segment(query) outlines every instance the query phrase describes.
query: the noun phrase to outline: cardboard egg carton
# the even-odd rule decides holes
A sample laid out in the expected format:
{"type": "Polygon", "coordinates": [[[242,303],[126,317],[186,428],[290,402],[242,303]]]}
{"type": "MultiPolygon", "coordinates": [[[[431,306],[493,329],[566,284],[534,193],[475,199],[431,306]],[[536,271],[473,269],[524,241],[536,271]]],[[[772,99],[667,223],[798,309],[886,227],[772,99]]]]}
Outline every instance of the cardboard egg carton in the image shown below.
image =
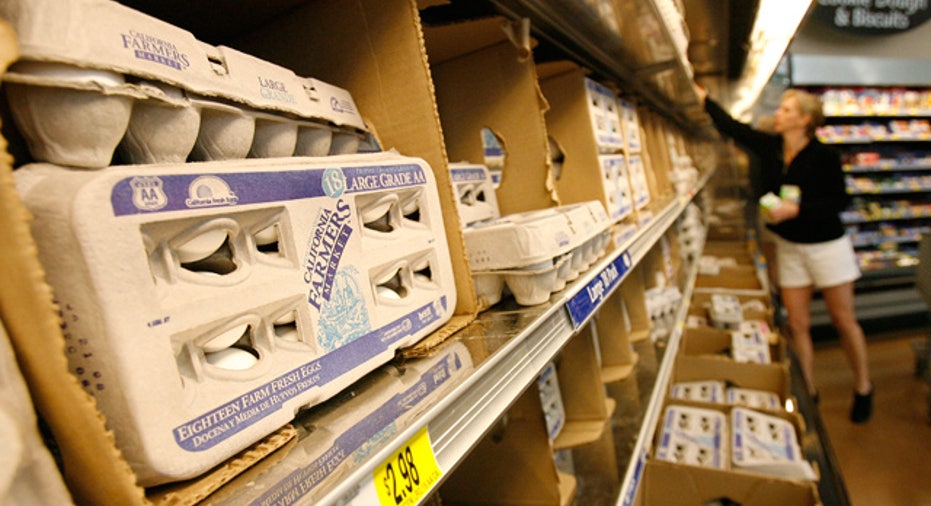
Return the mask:
{"type": "Polygon", "coordinates": [[[607,211],[612,220],[616,222],[624,219],[633,212],[633,203],[626,161],[624,155],[599,155],[599,162],[601,163],[604,180],[603,185],[607,211]]]}
{"type": "Polygon", "coordinates": [[[726,402],[729,404],[739,405],[754,409],[764,409],[775,410],[782,409],[782,404],[779,397],[776,393],[757,389],[742,388],[736,387],[728,387],[726,390],[726,402]]]}
{"type": "Polygon", "coordinates": [[[548,435],[550,440],[554,440],[559,434],[566,422],[566,414],[558,379],[555,364],[549,361],[537,379],[537,384],[538,388],[548,435]]]}
{"type": "Polygon", "coordinates": [[[405,362],[403,369],[392,365],[383,366],[328,402],[302,414],[295,424],[301,434],[298,442],[279,463],[266,470],[247,487],[235,481],[214,495],[218,502],[226,504],[263,504],[290,503],[317,498],[330,485],[368,459],[412,424],[431,404],[451,392],[473,369],[472,357],[462,342],[453,342],[431,357],[405,362]]]}
{"type": "Polygon", "coordinates": [[[500,213],[495,192],[495,186],[490,171],[483,165],[460,162],[450,164],[450,170],[454,189],[458,197],[457,206],[463,228],[478,222],[499,218],[500,213]]]}
{"type": "Polygon", "coordinates": [[[519,305],[535,305],[545,302],[553,292],[561,290],[567,282],[575,279],[603,254],[610,240],[610,222],[602,203],[595,201],[512,214],[493,220],[474,224],[463,231],[477,295],[490,305],[498,302],[502,297],[505,285],[509,288],[519,305]]]}
{"type": "Polygon", "coordinates": [[[731,329],[735,330],[739,328],[740,324],[743,320],[743,314],[740,301],[736,295],[730,294],[713,294],[711,297],[711,303],[708,312],[709,319],[714,327],[724,329],[731,329]]]}
{"type": "Polygon", "coordinates": [[[645,166],[641,155],[637,154],[632,154],[626,157],[628,166],[628,172],[630,183],[631,193],[635,209],[640,210],[647,206],[651,200],[645,166]]]}
{"type": "Polygon", "coordinates": [[[666,408],[655,454],[656,459],[683,464],[722,469],[728,468],[728,429],[726,415],[718,411],[679,405],[671,405],[666,408]]]}
{"type": "Polygon", "coordinates": [[[309,156],[355,153],[367,128],[348,91],[311,78],[297,76],[291,70],[227,47],[209,45],[197,40],[191,33],[110,0],[31,0],[0,3],[0,14],[17,32],[21,60],[3,76],[14,118],[36,160],[75,167],[98,168],[107,166],[116,148],[131,163],[178,163],[189,157],[196,161],[252,157],[309,156]]]}
{"type": "Polygon", "coordinates": [[[423,160],[388,153],[355,156],[114,167],[96,171],[77,171],[44,164],[29,165],[16,172],[18,191],[35,218],[32,227],[41,260],[62,312],[70,368],[99,405],[142,486],[194,477],[291,420],[296,409],[319,403],[393,357],[396,349],[416,343],[448,320],[455,306],[456,292],[436,184],[430,167],[423,160]]]}
{"type": "Polygon", "coordinates": [[[616,93],[612,90],[591,79],[585,77],[585,89],[589,106],[589,113],[596,142],[598,146],[598,151],[604,153],[611,153],[619,151],[624,148],[624,141],[618,102],[616,93]]]}
{"type": "Polygon", "coordinates": [[[675,383],[671,388],[670,393],[670,397],[680,399],[703,402],[720,403],[724,402],[726,389],[723,381],[709,380],[711,381],[692,381],[675,383]]]}
{"type": "Polygon", "coordinates": [[[734,468],[779,475],[788,478],[810,480],[818,479],[815,472],[801,451],[795,426],[788,421],[782,418],[739,407],[731,409],[730,419],[731,441],[732,445],[731,456],[734,468]]]}
{"type": "Polygon", "coordinates": [[[730,332],[731,336],[731,355],[734,360],[738,362],[748,362],[762,364],[769,364],[772,360],[770,350],[770,346],[769,335],[752,325],[745,325],[741,322],[740,327],[736,330],[730,332]]]}

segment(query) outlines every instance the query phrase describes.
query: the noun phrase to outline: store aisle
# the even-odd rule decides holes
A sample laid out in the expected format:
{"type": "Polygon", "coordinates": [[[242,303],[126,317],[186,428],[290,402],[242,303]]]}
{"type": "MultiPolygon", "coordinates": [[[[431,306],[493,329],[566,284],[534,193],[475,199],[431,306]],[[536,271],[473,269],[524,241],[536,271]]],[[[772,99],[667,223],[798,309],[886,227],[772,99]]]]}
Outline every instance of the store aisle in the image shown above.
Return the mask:
{"type": "Polygon", "coordinates": [[[871,372],[876,390],[873,417],[868,424],[856,425],[847,420],[852,399],[852,374],[847,366],[842,348],[837,341],[818,344],[816,350],[816,374],[821,396],[820,413],[844,477],[852,506],[931,506],[931,428],[927,401],[928,385],[915,374],[914,354],[910,344],[911,339],[922,336],[923,328],[912,331],[898,331],[879,334],[868,332],[871,372]]]}

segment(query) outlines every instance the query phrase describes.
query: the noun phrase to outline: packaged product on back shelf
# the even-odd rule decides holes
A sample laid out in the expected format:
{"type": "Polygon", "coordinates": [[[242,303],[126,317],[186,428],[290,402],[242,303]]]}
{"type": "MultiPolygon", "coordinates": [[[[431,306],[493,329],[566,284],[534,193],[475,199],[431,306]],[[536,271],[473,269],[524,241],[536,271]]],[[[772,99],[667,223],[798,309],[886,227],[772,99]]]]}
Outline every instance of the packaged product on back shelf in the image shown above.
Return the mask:
{"type": "Polygon", "coordinates": [[[610,239],[610,221],[601,202],[592,201],[583,203],[561,206],[508,215],[493,220],[476,223],[463,230],[477,295],[489,305],[497,303],[502,297],[505,284],[520,305],[535,305],[547,301],[551,294],[564,288],[566,283],[575,279],[603,254],[610,239]]]}
{"type": "Polygon", "coordinates": [[[722,469],[728,468],[728,440],[727,419],[724,413],[713,410],[686,406],[670,405],[665,410],[655,454],[657,459],[683,464],[722,469]]]}
{"type": "Polygon", "coordinates": [[[2,77],[16,125],[24,137],[34,160],[72,167],[103,168],[115,161],[133,164],[301,156],[356,153],[367,129],[348,91],[317,80],[297,76],[290,70],[224,46],[213,47],[196,40],[191,33],[109,0],[16,0],[0,4],[0,15],[17,29],[22,58],[2,77]]]}
{"type": "Polygon", "coordinates": [[[389,153],[311,159],[274,159],[111,167],[94,171],[77,171],[45,164],[27,165],[16,172],[18,190],[35,219],[31,226],[47,276],[67,322],[70,368],[97,402],[143,487],[196,476],[291,420],[297,408],[317,404],[393,357],[396,349],[416,343],[452,317],[456,292],[433,170],[422,160],[389,153]]]}
{"type": "Polygon", "coordinates": [[[780,476],[787,478],[805,480],[817,480],[817,476],[801,450],[795,426],[785,419],[736,406],[730,413],[731,451],[731,460],[734,468],[780,476]]]}

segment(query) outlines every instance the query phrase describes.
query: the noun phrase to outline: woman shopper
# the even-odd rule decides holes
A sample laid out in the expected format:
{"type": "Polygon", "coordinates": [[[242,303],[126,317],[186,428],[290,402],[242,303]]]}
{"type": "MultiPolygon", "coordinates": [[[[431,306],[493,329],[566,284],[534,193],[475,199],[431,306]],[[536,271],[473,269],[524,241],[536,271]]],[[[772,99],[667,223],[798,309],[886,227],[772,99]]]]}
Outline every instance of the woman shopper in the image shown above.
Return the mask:
{"type": "Polygon", "coordinates": [[[866,422],[871,417],[873,388],[869,375],[865,337],[855,315],[853,282],[861,276],[851,242],[838,216],[849,202],[839,156],[834,150],[818,141],[814,130],[824,122],[822,104],[817,97],[804,91],[791,89],[785,92],[774,116],[773,133],[762,132],[735,120],[707,95],[705,88],[697,87],[697,93],[718,130],[758,156],[760,160],[763,191],[779,195],[784,189],[799,190],[801,200],[780,199],[764,213],[768,228],[775,233],[778,276],[782,302],[787,312],[790,342],[796,354],[809,390],[817,402],[817,391],[814,386],[814,356],[810,327],[810,305],[815,288],[820,289],[832,322],[838,332],[855,379],[853,404],[849,418],[856,423],[866,422]]]}

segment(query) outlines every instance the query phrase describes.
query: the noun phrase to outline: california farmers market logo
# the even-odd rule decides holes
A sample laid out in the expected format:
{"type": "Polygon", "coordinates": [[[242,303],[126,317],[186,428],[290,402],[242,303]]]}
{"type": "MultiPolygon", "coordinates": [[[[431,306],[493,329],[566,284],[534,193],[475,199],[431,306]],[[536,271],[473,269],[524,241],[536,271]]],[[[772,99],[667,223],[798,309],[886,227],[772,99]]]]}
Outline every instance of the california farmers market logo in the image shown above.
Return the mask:
{"type": "Polygon", "coordinates": [[[131,30],[121,34],[122,42],[124,48],[132,51],[135,58],[160,64],[179,70],[184,70],[191,66],[188,55],[180,51],[174,43],[149,34],[131,30]]]}

